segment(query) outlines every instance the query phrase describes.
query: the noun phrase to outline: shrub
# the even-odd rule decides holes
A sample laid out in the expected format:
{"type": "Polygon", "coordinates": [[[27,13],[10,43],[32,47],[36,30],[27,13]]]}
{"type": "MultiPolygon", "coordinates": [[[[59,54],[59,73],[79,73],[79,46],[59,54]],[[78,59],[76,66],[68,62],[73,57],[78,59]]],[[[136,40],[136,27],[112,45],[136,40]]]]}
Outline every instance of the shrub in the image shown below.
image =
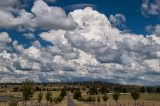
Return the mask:
{"type": "Polygon", "coordinates": [[[73,98],[76,99],[80,99],[81,98],[81,94],[80,90],[76,90],[74,93],[73,98]]]}
{"type": "Polygon", "coordinates": [[[18,101],[17,100],[13,100],[9,102],[9,106],[18,106],[18,101]]]}

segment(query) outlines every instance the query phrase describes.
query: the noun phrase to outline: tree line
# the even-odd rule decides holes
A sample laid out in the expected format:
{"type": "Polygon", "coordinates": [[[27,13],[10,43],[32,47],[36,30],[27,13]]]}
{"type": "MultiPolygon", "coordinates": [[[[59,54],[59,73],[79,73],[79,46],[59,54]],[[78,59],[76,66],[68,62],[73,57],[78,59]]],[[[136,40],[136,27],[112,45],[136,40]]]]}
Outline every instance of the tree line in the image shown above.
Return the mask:
{"type": "MultiPolygon", "coordinates": [[[[71,93],[75,93],[73,95],[73,98],[79,101],[86,102],[92,102],[93,103],[97,101],[97,103],[100,103],[102,98],[103,102],[104,100],[105,106],[107,106],[107,102],[109,98],[109,95],[105,92],[104,92],[102,97],[98,96],[96,99],[94,95],[97,95],[97,91],[96,90],[92,88],[93,89],[89,92],[89,96],[86,98],[82,97],[81,92],[80,90],[75,90],[77,91],[71,93]]],[[[135,102],[135,104],[134,102],[135,106],[137,106],[137,101],[140,97],[140,92],[136,89],[135,89],[131,91],[130,94],[132,98],[135,102]]],[[[118,101],[120,96],[120,92],[118,91],[114,91],[112,95],[113,100],[115,101],[117,106],[118,106],[118,101]]]]}

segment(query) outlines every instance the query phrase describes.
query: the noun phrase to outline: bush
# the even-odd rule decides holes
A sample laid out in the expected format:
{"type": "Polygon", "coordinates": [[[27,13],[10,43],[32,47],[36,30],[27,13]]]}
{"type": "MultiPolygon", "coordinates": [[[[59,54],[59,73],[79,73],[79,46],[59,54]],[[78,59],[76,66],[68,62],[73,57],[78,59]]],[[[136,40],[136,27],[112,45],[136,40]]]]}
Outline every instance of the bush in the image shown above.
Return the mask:
{"type": "Polygon", "coordinates": [[[19,91],[19,87],[13,87],[13,92],[15,92],[19,91]]]}
{"type": "Polygon", "coordinates": [[[73,98],[76,99],[80,99],[81,98],[81,94],[80,90],[76,90],[74,93],[73,98]]]}
{"type": "Polygon", "coordinates": [[[9,102],[9,106],[18,106],[18,101],[16,100],[11,100],[13,101],[9,102]]]}
{"type": "Polygon", "coordinates": [[[54,100],[53,101],[53,97],[50,97],[49,102],[52,104],[54,100]]]}
{"type": "Polygon", "coordinates": [[[115,91],[113,95],[112,95],[114,100],[117,102],[119,98],[120,94],[118,91],[115,91]]]}
{"type": "Polygon", "coordinates": [[[140,94],[138,90],[133,90],[132,92],[131,90],[131,95],[134,100],[136,101],[140,96],[140,94]]]}
{"type": "Polygon", "coordinates": [[[40,90],[40,93],[38,95],[38,103],[42,103],[41,102],[43,98],[43,94],[40,90]]]}
{"type": "Polygon", "coordinates": [[[89,89],[88,93],[91,95],[97,95],[98,93],[97,88],[94,86],[90,88],[89,89]]]}
{"type": "Polygon", "coordinates": [[[62,100],[62,98],[60,97],[55,97],[54,100],[55,105],[56,104],[61,102],[62,100]]]}
{"type": "Polygon", "coordinates": [[[98,103],[101,102],[101,99],[98,95],[97,101],[98,103]]]}
{"type": "Polygon", "coordinates": [[[90,96],[87,98],[87,102],[95,102],[96,101],[95,97],[90,96]]]}
{"type": "Polygon", "coordinates": [[[67,95],[65,88],[64,90],[63,88],[60,94],[60,97],[63,98],[67,95]]]}
{"type": "Polygon", "coordinates": [[[26,106],[26,101],[32,98],[32,97],[34,93],[34,85],[32,84],[35,84],[31,81],[27,79],[24,83],[23,81],[22,90],[22,92],[25,103],[25,106],[26,106]]]}
{"type": "Polygon", "coordinates": [[[49,90],[48,92],[47,90],[46,97],[47,102],[51,100],[49,99],[52,98],[52,94],[49,90]]]}

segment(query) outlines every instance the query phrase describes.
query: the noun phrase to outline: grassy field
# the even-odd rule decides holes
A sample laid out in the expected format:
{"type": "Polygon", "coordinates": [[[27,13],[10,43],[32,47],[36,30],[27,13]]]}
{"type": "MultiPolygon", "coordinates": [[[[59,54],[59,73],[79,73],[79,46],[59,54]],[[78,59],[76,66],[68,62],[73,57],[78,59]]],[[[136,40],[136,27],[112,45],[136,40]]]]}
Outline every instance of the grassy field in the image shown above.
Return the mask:
{"type": "MultiPolygon", "coordinates": [[[[22,92],[0,92],[0,96],[11,96],[18,97],[22,97],[22,92]]],[[[28,106],[30,103],[34,104],[32,103],[36,104],[37,103],[37,99],[39,92],[37,92],[39,91],[35,92],[31,100],[29,101],[28,102],[28,106]]],[[[67,102],[66,104],[67,101],[66,98],[59,104],[53,106],[66,106],[67,102]]],[[[53,97],[57,97],[60,93],[60,91],[51,91],[53,96],[53,97]]],[[[43,103],[47,102],[46,101],[45,97],[46,91],[43,91],[43,95],[44,93],[43,98],[42,104],[43,103]]],[[[0,102],[0,106],[7,106],[8,103],[4,102],[0,102]]],[[[21,100],[19,103],[19,104],[23,104],[21,100]]]]}
{"type": "MultiPolygon", "coordinates": [[[[143,106],[160,106],[160,94],[156,93],[149,94],[147,93],[142,93],[138,101],[137,102],[141,104],[146,104],[143,106]]],[[[121,106],[133,106],[134,102],[130,94],[121,94],[119,99],[118,101],[120,105],[121,103],[121,106]]],[[[93,96],[97,99],[98,96],[100,96],[101,97],[101,101],[100,103],[94,102],[96,103],[87,103],[81,102],[74,100],[74,101],[76,104],[76,106],[104,106],[104,101],[102,100],[102,95],[97,95],[93,96]]],[[[22,97],[22,93],[20,92],[0,92],[0,96],[7,96],[22,97]]],[[[37,103],[37,99],[39,92],[35,92],[31,100],[27,102],[29,103],[27,104],[35,104],[37,103]]],[[[115,106],[116,103],[115,102],[112,98],[112,94],[109,94],[109,98],[107,102],[108,106],[115,106]]],[[[67,106],[67,102],[66,97],[62,102],[62,103],[55,105],[53,106],[67,106]]],[[[53,95],[53,97],[55,97],[59,95],[60,93],[60,91],[51,91],[53,95]]],[[[82,96],[85,98],[87,98],[89,95],[86,94],[86,92],[82,92],[82,96]]],[[[47,102],[46,101],[45,97],[46,91],[43,91],[44,96],[43,97],[43,103],[47,102]]],[[[5,102],[0,102],[0,106],[7,106],[7,103],[5,102]]],[[[19,104],[22,104],[22,101],[20,101],[19,104]]]]}
{"type": "MultiPolygon", "coordinates": [[[[144,106],[160,106],[160,94],[155,93],[149,94],[145,93],[147,94],[144,93],[143,95],[142,93],[138,101],[137,102],[137,103],[143,105],[144,103],[144,106]]],[[[134,102],[130,94],[121,94],[119,99],[118,102],[120,104],[122,105],[120,106],[134,106],[134,102]]],[[[101,101],[100,103],[94,102],[96,103],[87,103],[81,102],[74,100],[74,101],[77,105],[78,106],[104,106],[105,103],[104,102],[102,99],[102,95],[95,95],[94,97],[97,99],[98,96],[101,97],[101,101]]],[[[108,106],[116,106],[116,102],[113,100],[112,95],[113,94],[109,94],[109,98],[107,102],[108,106]]],[[[82,95],[85,99],[86,98],[90,95],[85,94],[87,93],[82,93],[82,95]]]]}

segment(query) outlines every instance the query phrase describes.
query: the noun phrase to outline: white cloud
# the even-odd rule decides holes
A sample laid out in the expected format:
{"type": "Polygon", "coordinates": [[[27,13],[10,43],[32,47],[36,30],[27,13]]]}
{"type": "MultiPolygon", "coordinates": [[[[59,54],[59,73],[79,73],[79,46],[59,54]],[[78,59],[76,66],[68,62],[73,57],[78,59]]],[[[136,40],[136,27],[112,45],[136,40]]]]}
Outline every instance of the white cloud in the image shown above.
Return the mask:
{"type": "Polygon", "coordinates": [[[7,44],[11,42],[13,40],[9,37],[8,33],[4,32],[1,32],[0,35],[0,51],[3,50],[5,50],[7,46],[7,44]]]}
{"type": "Polygon", "coordinates": [[[5,0],[0,0],[0,10],[12,12],[17,12],[19,7],[20,7],[21,2],[19,1],[21,0],[7,0],[3,1],[5,0]]]}
{"type": "Polygon", "coordinates": [[[154,26],[152,25],[147,25],[145,28],[145,30],[149,33],[153,34],[159,37],[160,37],[160,24],[158,24],[154,26]]]}
{"type": "MultiPolygon", "coordinates": [[[[39,36],[44,40],[51,42],[53,45],[45,47],[41,45],[38,40],[33,43],[31,47],[25,48],[20,44],[16,41],[12,41],[12,45],[16,52],[12,53],[6,51],[0,52],[0,74],[0,81],[10,81],[8,80],[17,81],[22,80],[34,77],[33,80],[38,81],[64,81],[96,79],[101,80],[105,80],[113,82],[119,82],[125,84],[144,84],[148,85],[155,84],[160,84],[159,79],[160,72],[157,67],[159,61],[160,55],[159,53],[160,49],[160,38],[154,34],[146,37],[146,38],[141,35],[132,34],[128,33],[121,33],[121,31],[116,28],[112,26],[108,18],[104,15],[91,8],[87,8],[83,9],[78,9],[74,11],[69,14],[78,25],[75,30],[66,30],[62,29],[56,30],[52,29],[52,30],[46,32],[42,32],[39,36]],[[153,74],[156,78],[152,78],[153,74]]],[[[43,9],[41,10],[34,10],[35,13],[40,14],[43,9]]],[[[10,40],[3,40],[6,42],[10,42],[10,40]]],[[[8,37],[4,37],[3,39],[8,39],[8,37]]]]}
{"type": "Polygon", "coordinates": [[[0,5],[3,6],[12,6],[17,4],[15,3],[19,1],[17,0],[7,0],[3,1],[5,0],[0,0],[0,5]]]}
{"type": "Polygon", "coordinates": [[[35,39],[35,37],[33,33],[26,33],[22,35],[28,39],[35,39]]]}
{"type": "Polygon", "coordinates": [[[154,33],[158,36],[160,37],[160,24],[158,25],[156,25],[155,28],[154,33]]]}
{"type": "Polygon", "coordinates": [[[54,44],[63,42],[62,43],[62,44],[66,44],[67,42],[65,38],[64,37],[65,31],[64,30],[60,30],[54,31],[56,30],[52,30],[48,32],[44,32],[40,34],[40,37],[44,39],[45,40],[52,42],[54,44]]]}
{"type": "Polygon", "coordinates": [[[151,25],[147,25],[146,27],[145,25],[145,31],[150,34],[153,33],[154,29],[155,28],[151,25]]]}
{"type": "Polygon", "coordinates": [[[30,13],[22,9],[19,9],[17,14],[19,15],[15,16],[14,16],[12,12],[8,11],[0,10],[0,17],[1,15],[0,23],[0,27],[5,28],[16,27],[20,27],[22,26],[27,29],[33,28],[32,29],[38,28],[45,29],[59,29],[72,30],[76,28],[77,24],[75,23],[70,15],[67,16],[65,12],[62,8],[58,7],[47,6],[49,5],[43,1],[39,0],[36,0],[31,10],[32,13],[30,13]]]}
{"type": "Polygon", "coordinates": [[[15,17],[11,12],[7,12],[2,10],[0,10],[0,18],[1,16],[0,23],[0,27],[3,28],[10,28],[11,27],[22,26],[20,25],[25,26],[33,26],[33,24],[32,24],[30,19],[34,16],[30,13],[28,13],[24,10],[20,10],[19,12],[19,16],[15,17]]]}
{"type": "Polygon", "coordinates": [[[117,14],[113,15],[110,15],[109,20],[113,26],[117,27],[118,26],[119,27],[120,26],[124,27],[124,22],[126,22],[126,19],[124,15],[122,14],[117,14]]]}
{"type": "Polygon", "coordinates": [[[50,7],[44,2],[40,0],[39,0],[35,2],[33,7],[31,11],[33,11],[31,12],[35,15],[35,19],[33,19],[35,22],[37,26],[38,27],[42,27],[43,29],[43,27],[47,29],[73,29],[75,28],[77,24],[73,21],[71,16],[69,15],[68,17],[65,12],[62,8],[58,7],[50,7]]]}
{"type": "Polygon", "coordinates": [[[145,15],[159,15],[160,13],[160,0],[143,0],[143,2],[141,6],[142,14],[145,15]]]}

